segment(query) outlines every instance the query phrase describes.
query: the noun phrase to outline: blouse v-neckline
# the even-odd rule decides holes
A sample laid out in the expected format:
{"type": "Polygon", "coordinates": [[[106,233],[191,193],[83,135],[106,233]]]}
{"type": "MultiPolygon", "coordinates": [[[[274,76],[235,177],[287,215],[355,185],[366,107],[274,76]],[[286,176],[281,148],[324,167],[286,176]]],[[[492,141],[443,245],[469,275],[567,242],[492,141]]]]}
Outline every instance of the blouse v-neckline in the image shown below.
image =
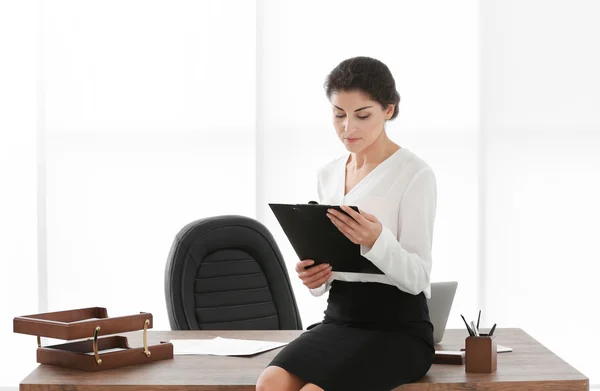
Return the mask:
{"type": "Polygon", "coordinates": [[[347,197],[355,193],[357,188],[363,187],[373,177],[375,172],[382,169],[382,167],[388,165],[392,161],[394,157],[400,154],[406,148],[401,147],[381,162],[370,171],[360,180],[346,193],[346,174],[347,164],[349,159],[351,155],[350,153],[347,154],[345,159],[342,159],[341,180],[341,191],[340,204],[347,197]]]}

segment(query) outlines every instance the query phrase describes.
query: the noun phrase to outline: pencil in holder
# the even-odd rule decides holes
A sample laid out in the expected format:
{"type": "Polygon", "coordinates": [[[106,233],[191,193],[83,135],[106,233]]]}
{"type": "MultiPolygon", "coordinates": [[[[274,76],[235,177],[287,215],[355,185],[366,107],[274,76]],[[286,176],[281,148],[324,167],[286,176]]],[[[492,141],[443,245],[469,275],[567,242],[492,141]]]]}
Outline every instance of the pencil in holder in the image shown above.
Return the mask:
{"type": "Polygon", "coordinates": [[[480,335],[482,336],[470,336],[465,339],[465,371],[472,373],[494,373],[497,369],[497,345],[493,336],[480,335]]]}

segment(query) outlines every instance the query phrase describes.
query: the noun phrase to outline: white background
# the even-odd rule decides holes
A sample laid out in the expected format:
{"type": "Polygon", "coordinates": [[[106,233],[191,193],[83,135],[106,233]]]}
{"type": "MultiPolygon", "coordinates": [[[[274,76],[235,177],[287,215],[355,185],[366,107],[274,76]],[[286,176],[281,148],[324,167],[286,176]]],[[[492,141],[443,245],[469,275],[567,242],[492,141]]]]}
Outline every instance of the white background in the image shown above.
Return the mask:
{"type": "MultiPolygon", "coordinates": [[[[316,168],[345,152],[331,125],[330,109],[322,87],[326,74],[343,59],[360,54],[383,60],[394,74],[402,98],[399,117],[386,127],[391,138],[424,158],[434,169],[438,182],[438,210],[434,239],[433,281],[460,281],[448,327],[461,328],[460,313],[473,319],[481,307],[484,326],[520,327],[591,379],[590,384],[600,384],[600,373],[593,357],[600,345],[593,336],[600,317],[592,301],[598,297],[596,273],[600,188],[600,52],[598,48],[600,3],[592,0],[510,1],[303,1],[45,1],[0,1],[0,336],[5,354],[0,354],[0,387],[15,387],[35,366],[35,338],[12,333],[13,316],[88,306],[105,306],[111,315],[152,311],[156,329],[169,329],[163,290],[164,264],[174,236],[189,221],[218,214],[241,214],[258,219],[272,231],[292,272],[296,256],[267,206],[268,202],[304,202],[316,198],[316,168]]],[[[292,274],[293,286],[305,326],[321,319],[326,297],[313,298],[292,274]]]]}

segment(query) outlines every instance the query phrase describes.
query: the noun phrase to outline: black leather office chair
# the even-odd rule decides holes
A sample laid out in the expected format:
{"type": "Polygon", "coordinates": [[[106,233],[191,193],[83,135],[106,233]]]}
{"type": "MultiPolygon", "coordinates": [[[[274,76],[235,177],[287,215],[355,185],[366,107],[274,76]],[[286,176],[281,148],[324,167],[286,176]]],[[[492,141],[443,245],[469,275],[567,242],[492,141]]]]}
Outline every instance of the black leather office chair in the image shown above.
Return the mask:
{"type": "Polygon", "coordinates": [[[165,293],[170,325],[173,330],[194,330],[201,329],[224,330],[272,330],[277,329],[302,330],[301,319],[282,255],[272,235],[264,225],[253,219],[244,216],[226,215],[201,219],[190,223],[180,230],[172,244],[165,271],[165,293]]]}

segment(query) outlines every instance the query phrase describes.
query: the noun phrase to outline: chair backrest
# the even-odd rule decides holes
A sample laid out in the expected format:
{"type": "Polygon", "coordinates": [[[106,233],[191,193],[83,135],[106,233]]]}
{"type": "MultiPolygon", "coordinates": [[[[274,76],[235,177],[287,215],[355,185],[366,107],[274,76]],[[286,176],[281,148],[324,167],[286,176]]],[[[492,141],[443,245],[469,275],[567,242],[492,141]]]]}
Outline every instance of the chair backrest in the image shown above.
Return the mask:
{"type": "Polygon", "coordinates": [[[431,282],[431,298],[427,300],[430,318],[431,322],[434,327],[434,342],[439,343],[442,341],[445,331],[448,319],[455,295],[458,283],[457,281],[449,281],[445,282],[431,282]]]}
{"type": "Polygon", "coordinates": [[[301,319],[283,257],[272,235],[262,223],[248,217],[233,215],[225,215],[206,218],[194,221],[182,228],[175,238],[168,257],[165,272],[165,294],[170,325],[172,330],[196,330],[200,329],[225,330],[302,330],[301,319]]]}

